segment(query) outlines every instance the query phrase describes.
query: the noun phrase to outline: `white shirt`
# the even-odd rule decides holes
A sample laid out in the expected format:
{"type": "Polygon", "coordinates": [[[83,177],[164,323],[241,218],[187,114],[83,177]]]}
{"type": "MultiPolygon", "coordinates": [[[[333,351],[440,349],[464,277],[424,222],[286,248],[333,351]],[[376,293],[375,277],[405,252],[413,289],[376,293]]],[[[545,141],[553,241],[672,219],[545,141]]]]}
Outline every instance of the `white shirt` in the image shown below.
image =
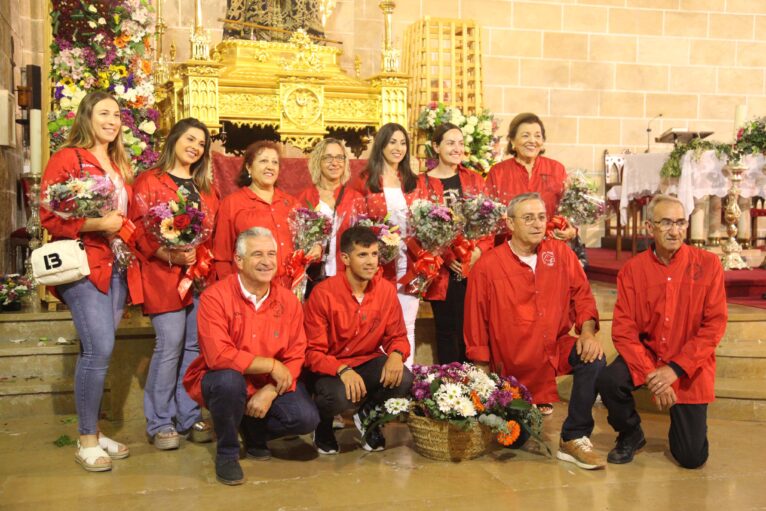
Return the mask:
{"type": "MultiPolygon", "coordinates": [[[[384,187],[383,189],[390,221],[394,224],[399,226],[399,231],[402,235],[403,240],[407,232],[407,218],[409,209],[403,193],[400,187],[384,187]]],[[[396,260],[397,278],[401,278],[406,272],[407,268],[406,247],[402,241],[399,248],[399,255],[396,260]]]]}
{"type": "MultiPolygon", "coordinates": [[[[337,234],[341,219],[336,214],[332,229],[325,265],[325,275],[328,277],[336,275],[337,271],[336,253],[337,251],[337,234]]],[[[332,207],[320,200],[317,206],[317,210],[328,218],[333,219],[334,211],[332,207]]]]}
{"type": "Polygon", "coordinates": [[[536,252],[531,255],[527,256],[523,256],[517,253],[513,248],[509,240],[508,244],[511,250],[522,262],[526,264],[534,271],[536,270],[537,256],[536,252]]]}
{"type": "Polygon", "coordinates": [[[242,283],[241,276],[238,275],[238,279],[242,292],[246,299],[247,299],[253,303],[256,311],[258,310],[268,297],[270,293],[270,286],[265,294],[259,301],[255,294],[249,292],[242,283]]]}

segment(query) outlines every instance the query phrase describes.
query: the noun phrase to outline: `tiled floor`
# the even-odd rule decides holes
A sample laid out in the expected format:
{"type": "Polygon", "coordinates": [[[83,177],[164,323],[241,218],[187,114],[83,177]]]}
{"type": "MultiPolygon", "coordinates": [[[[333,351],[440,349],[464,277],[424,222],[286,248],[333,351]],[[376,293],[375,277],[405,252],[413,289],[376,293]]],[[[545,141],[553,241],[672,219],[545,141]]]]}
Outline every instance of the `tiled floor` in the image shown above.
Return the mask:
{"type": "MultiPolygon", "coordinates": [[[[112,473],[87,474],[74,462],[74,447],[55,448],[53,441],[62,434],[76,437],[76,426],[61,417],[15,419],[0,422],[0,510],[68,510],[72,509],[129,510],[287,510],[310,509],[330,510],[491,509],[567,510],[697,510],[736,511],[766,509],[766,424],[715,420],[709,421],[711,460],[700,470],[685,470],[676,466],[667,453],[667,416],[643,414],[648,445],[631,464],[592,472],[527,451],[496,450],[477,460],[457,464],[429,461],[411,450],[409,433],[404,425],[387,426],[388,449],[381,453],[366,453],[356,446],[357,432],[351,427],[340,433],[341,455],[318,458],[307,439],[271,442],[274,458],[266,462],[242,460],[247,480],[241,487],[227,487],[215,482],[213,470],[213,444],[199,445],[184,443],[179,451],[159,452],[144,440],[142,419],[119,424],[103,423],[104,432],[128,443],[132,454],[127,460],[115,461],[112,473]]],[[[614,438],[602,408],[596,408],[595,446],[604,453],[612,446],[614,438]]],[[[545,424],[549,443],[554,450],[566,406],[560,403],[545,424]]]]}

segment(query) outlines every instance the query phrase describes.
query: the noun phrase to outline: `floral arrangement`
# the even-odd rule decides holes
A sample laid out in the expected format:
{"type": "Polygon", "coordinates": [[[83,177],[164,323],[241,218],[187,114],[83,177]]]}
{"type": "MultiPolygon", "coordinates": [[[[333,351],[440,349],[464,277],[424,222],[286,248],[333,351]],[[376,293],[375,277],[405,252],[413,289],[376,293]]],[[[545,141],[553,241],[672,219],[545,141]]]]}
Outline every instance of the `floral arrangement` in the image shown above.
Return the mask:
{"type": "Polygon", "coordinates": [[[116,0],[108,2],[89,0],[52,0],[51,13],[53,33],[51,72],[54,104],[48,119],[51,153],[63,143],[72,124],[79,104],[88,92],[99,90],[108,91],[117,98],[122,110],[123,140],[136,168],[145,169],[154,165],[159,155],[153,148],[159,113],[154,106],[154,87],[152,82],[151,49],[150,43],[154,25],[153,11],[149,0],[116,0]]]}
{"type": "Polygon", "coordinates": [[[287,273],[292,279],[291,288],[301,301],[305,295],[305,290],[308,278],[306,271],[313,260],[305,255],[316,245],[325,246],[332,233],[332,220],[315,209],[304,207],[299,207],[292,210],[288,219],[289,224],[292,234],[295,251],[290,257],[287,263],[287,273]]]}
{"type": "Polygon", "coordinates": [[[745,126],[739,129],[736,138],[736,142],[734,148],[734,156],[738,159],[746,155],[751,154],[766,153],[766,117],[759,117],[745,124],[745,126]]]}
{"type": "Polygon", "coordinates": [[[107,212],[113,210],[115,206],[115,188],[109,177],[86,174],[82,177],[71,177],[64,182],[53,183],[46,187],[41,203],[45,208],[63,218],[93,218],[102,216],[107,212]]]}
{"type": "Polygon", "coordinates": [[[378,239],[379,245],[379,264],[384,265],[392,261],[398,256],[400,247],[402,240],[399,231],[399,226],[392,223],[387,214],[381,221],[376,221],[364,215],[357,218],[354,224],[359,226],[368,227],[374,232],[378,239]]]}
{"type": "Polygon", "coordinates": [[[206,214],[197,203],[188,201],[188,193],[184,188],[180,187],[177,192],[177,200],[163,201],[146,207],[146,212],[143,217],[147,229],[162,246],[169,249],[183,250],[196,247],[208,239],[211,233],[211,229],[206,214]]]}
{"type": "Polygon", "coordinates": [[[22,298],[30,294],[33,285],[27,277],[16,274],[10,274],[2,277],[0,281],[0,305],[7,306],[14,304],[19,303],[22,298]]]}
{"type": "Polygon", "coordinates": [[[718,159],[725,155],[729,159],[736,149],[729,144],[725,144],[696,138],[692,138],[688,143],[677,143],[673,150],[661,169],[661,176],[667,178],[679,178],[681,175],[681,161],[688,151],[693,151],[693,158],[698,161],[702,153],[709,150],[715,151],[718,159]]]}
{"type": "Polygon", "coordinates": [[[599,196],[595,185],[587,179],[584,171],[580,169],[573,169],[568,175],[564,191],[558,209],[558,213],[567,219],[571,219],[576,225],[589,225],[597,223],[607,213],[606,204],[603,198],[599,196]]]}
{"type": "Polygon", "coordinates": [[[513,444],[519,438],[522,429],[548,449],[542,438],[542,415],[531,403],[532,398],[527,388],[512,376],[502,377],[494,373],[488,374],[472,364],[455,362],[447,365],[413,366],[414,379],[409,398],[394,398],[388,400],[371,411],[365,419],[365,431],[369,431],[382,424],[395,420],[406,420],[409,413],[439,421],[448,421],[464,429],[477,422],[492,428],[498,442],[506,446],[513,444]]]}
{"type": "Polygon", "coordinates": [[[499,202],[484,194],[477,194],[477,195],[465,197],[457,203],[458,214],[461,219],[463,227],[463,236],[469,240],[476,240],[487,236],[494,235],[501,227],[501,222],[506,214],[506,206],[499,202]]]}
{"type": "MultiPolygon", "coordinates": [[[[485,110],[478,114],[473,113],[466,115],[459,109],[454,107],[449,107],[442,103],[432,102],[429,106],[422,109],[417,121],[417,128],[425,133],[429,141],[435,128],[441,124],[449,122],[459,127],[463,133],[467,153],[463,165],[483,174],[487,173],[492,165],[496,162],[497,154],[495,147],[498,139],[493,135],[498,126],[491,111],[485,110]]],[[[436,158],[429,142],[426,146],[426,151],[429,158],[436,158]]]]}

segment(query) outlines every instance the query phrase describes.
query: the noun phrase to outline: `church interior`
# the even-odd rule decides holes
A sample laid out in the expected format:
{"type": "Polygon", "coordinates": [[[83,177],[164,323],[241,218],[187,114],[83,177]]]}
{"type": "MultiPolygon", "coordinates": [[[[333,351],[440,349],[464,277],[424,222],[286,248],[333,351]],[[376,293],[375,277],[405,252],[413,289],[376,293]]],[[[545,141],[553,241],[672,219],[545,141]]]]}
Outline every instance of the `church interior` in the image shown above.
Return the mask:
{"type": "MultiPolygon", "coordinates": [[[[137,307],[128,307],[119,326],[101,403],[100,428],[130,446],[131,456],[106,474],[88,474],[71,462],[77,428],[73,377],[81,347],[69,309],[41,285],[0,317],[0,510],[134,509],[139,506],[210,510],[258,505],[259,509],[537,509],[761,509],[766,507],[763,433],[766,422],[766,6],[765,0],[145,0],[1,0],[0,15],[0,286],[31,271],[30,252],[49,241],[39,216],[41,176],[85,92],[70,86],[74,69],[86,70],[113,53],[76,54],[79,11],[126,13],[116,59],[137,47],[138,55],[87,83],[90,88],[137,67],[131,90],[114,91],[136,116],[128,145],[137,170],[151,169],[173,124],[187,116],[201,120],[213,135],[211,171],[222,197],[235,191],[245,149],[257,139],[283,143],[279,188],[296,196],[311,184],[307,156],[314,145],[327,136],[344,140],[353,177],[366,167],[376,131],[391,121],[409,130],[415,173],[429,169],[428,112],[456,108],[467,118],[480,117],[492,127],[470,165],[482,176],[504,158],[510,122],[520,112],[534,112],[545,122],[545,155],[584,176],[605,213],[593,224],[580,226],[578,233],[600,319],[598,335],[608,362],[618,356],[611,337],[618,273],[631,258],[652,247],[645,223],[649,199],[658,192],[676,195],[690,212],[686,244],[714,253],[723,264],[728,312],[726,331],[716,350],[715,400],[708,407],[709,461],[691,471],[675,465],[668,447],[668,411],[658,411],[646,388],[635,393],[648,444],[632,463],[589,472],[559,461],[531,443],[516,451],[493,446],[479,458],[456,462],[431,460],[416,452],[406,423],[387,424],[385,452],[362,451],[353,425],[339,432],[340,456],[317,456],[310,435],[274,440],[269,461],[241,460],[247,482],[234,489],[215,482],[215,443],[182,442],[178,451],[158,451],[146,440],[143,396],[156,336],[150,318],[137,307]],[[751,133],[753,141],[735,165],[731,156],[751,133]]],[[[436,364],[434,315],[429,302],[421,300],[415,325],[415,364],[436,364]]],[[[566,415],[573,377],[563,375],[557,382],[560,398],[544,421],[543,438],[554,450],[566,415]]],[[[603,454],[613,447],[614,435],[600,400],[594,409],[593,445],[603,454]]]]}

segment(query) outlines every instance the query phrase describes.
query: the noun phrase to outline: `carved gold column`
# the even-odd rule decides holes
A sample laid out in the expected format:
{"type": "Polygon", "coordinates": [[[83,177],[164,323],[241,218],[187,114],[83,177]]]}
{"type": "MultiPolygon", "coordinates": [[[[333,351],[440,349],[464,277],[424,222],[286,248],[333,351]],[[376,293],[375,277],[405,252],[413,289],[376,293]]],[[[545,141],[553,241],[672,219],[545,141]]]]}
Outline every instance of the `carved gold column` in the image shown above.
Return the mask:
{"type": "Polygon", "coordinates": [[[397,3],[393,0],[383,0],[379,3],[379,7],[383,13],[385,27],[383,48],[381,56],[381,73],[371,79],[371,85],[380,91],[381,103],[380,120],[379,127],[390,122],[394,122],[406,127],[408,120],[408,90],[409,76],[400,72],[401,52],[393,46],[392,25],[392,16],[397,3]]]}
{"type": "Polygon", "coordinates": [[[736,238],[738,230],[737,225],[741,212],[738,202],[740,190],[739,185],[742,179],[742,174],[747,168],[738,161],[726,165],[723,170],[725,174],[729,177],[731,183],[728,195],[724,216],[727,226],[728,239],[722,245],[723,254],[722,259],[723,270],[748,269],[749,267],[742,258],[741,253],[742,249],[736,238]]]}

